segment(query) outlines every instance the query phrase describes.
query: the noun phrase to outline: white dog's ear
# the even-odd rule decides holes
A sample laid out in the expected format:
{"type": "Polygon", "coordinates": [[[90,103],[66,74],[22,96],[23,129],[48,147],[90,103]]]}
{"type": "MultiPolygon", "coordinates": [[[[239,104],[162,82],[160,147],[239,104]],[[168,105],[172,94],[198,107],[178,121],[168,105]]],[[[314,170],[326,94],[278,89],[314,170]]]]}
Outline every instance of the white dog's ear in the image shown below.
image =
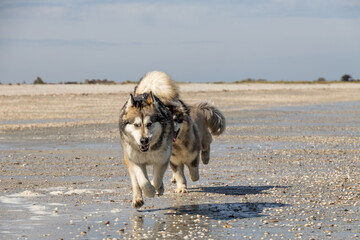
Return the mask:
{"type": "Polygon", "coordinates": [[[134,98],[132,94],[130,94],[130,96],[127,102],[126,109],[127,112],[133,105],[134,107],[134,98]]]}

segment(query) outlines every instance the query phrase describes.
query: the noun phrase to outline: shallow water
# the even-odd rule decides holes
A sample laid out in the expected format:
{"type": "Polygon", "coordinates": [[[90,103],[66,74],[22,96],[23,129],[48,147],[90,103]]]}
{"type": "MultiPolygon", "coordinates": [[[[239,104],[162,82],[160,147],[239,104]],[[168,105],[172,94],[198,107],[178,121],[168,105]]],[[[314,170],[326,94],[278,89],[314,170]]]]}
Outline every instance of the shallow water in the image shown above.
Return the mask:
{"type": "MultiPolygon", "coordinates": [[[[72,204],[74,196],[78,199],[89,197],[95,190],[81,191],[75,195],[58,195],[66,198],[57,203],[53,197],[49,198],[50,194],[59,191],[68,191],[63,188],[41,190],[41,194],[35,195],[34,193],[20,194],[20,196],[9,195],[0,197],[1,208],[7,209],[6,221],[2,221],[0,233],[11,236],[17,236],[21,239],[36,239],[44,237],[71,239],[77,238],[98,239],[109,237],[150,239],[159,238],[210,238],[217,239],[223,235],[222,228],[234,228],[233,224],[241,220],[254,219],[264,216],[263,210],[285,207],[282,203],[243,203],[237,202],[215,203],[205,203],[201,204],[193,203],[188,204],[177,200],[168,202],[166,198],[161,207],[155,206],[156,199],[147,200],[148,209],[135,210],[127,203],[119,202],[119,198],[115,203],[100,199],[90,204],[72,204]],[[21,215],[21,220],[16,216],[21,215]]],[[[260,193],[263,189],[236,188],[229,189],[228,195],[240,195],[260,193]]],[[[205,189],[201,192],[213,192],[215,189],[205,189]]],[[[235,234],[237,230],[233,229],[227,234],[235,234]]],[[[198,193],[199,188],[193,190],[198,193]]],[[[223,189],[219,188],[219,195],[223,189]]]]}

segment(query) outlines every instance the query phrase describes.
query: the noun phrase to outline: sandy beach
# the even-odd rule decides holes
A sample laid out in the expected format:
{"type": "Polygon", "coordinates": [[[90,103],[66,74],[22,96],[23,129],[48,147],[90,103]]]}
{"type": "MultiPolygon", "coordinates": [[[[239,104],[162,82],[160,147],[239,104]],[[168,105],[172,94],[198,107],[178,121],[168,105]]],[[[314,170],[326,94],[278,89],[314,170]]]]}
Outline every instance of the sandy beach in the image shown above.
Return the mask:
{"type": "Polygon", "coordinates": [[[120,109],[135,85],[0,85],[0,239],[360,239],[360,83],[308,84],[180,84],[181,96],[186,103],[212,101],[224,114],[227,120],[227,131],[213,141],[209,165],[200,165],[200,182],[189,182],[189,194],[174,194],[175,186],[170,182],[171,174],[170,168],[165,174],[165,196],[145,199],[145,205],[139,211],[131,208],[131,189],[129,176],[123,163],[117,123],[120,109]]]}

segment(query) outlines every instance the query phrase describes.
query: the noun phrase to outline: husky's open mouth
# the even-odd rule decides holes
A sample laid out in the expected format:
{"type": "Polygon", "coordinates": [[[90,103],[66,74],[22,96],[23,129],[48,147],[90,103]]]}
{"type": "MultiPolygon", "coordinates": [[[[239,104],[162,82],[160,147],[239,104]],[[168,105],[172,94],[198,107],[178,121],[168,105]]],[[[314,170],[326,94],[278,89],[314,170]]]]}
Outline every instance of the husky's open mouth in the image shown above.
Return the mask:
{"type": "Polygon", "coordinates": [[[149,149],[149,144],[145,145],[139,145],[139,148],[141,152],[147,152],[149,149]]]}
{"type": "Polygon", "coordinates": [[[180,129],[176,130],[178,131],[174,131],[173,142],[176,142],[178,135],[180,131],[180,129]]]}

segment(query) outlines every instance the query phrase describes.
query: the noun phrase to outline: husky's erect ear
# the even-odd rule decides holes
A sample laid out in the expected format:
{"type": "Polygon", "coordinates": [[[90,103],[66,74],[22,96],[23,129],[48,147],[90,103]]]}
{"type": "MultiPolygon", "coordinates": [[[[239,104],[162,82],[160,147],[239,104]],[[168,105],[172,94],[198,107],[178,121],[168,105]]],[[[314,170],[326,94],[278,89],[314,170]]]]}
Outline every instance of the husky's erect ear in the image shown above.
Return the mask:
{"type": "Polygon", "coordinates": [[[180,113],[184,115],[189,115],[190,113],[190,109],[188,107],[182,100],[178,99],[179,100],[173,101],[172,100],[171,104],[169,108],[173,115],[175,114],[180,113]]]}
{"type": "Polygon", "coordinates": [[[133,106],[134,104],[134,97],[131,93],[130,95],[130,101],[133,106]]]}
{"type": "Polygon", "coordinates": [[[134,107],[134,98],[132,94],[130,94],[130,96],[127,102],[126,109],[127,112],[133,105],[134,107]]]}
{"type": "Polygon", "coordinates": [[[179,104],[180,102],[181,107],[180,108],[182,112],[183,110],[183,113],[188,115],[190,114],[190,110],[189,108],[182,100],[178,99],[179,104]]]}
{"type": "Polygon", "coordinates": [[[152,91],[151,90],[146,100],[146,102],[150,105],[155,103],[156,101],[156,100],[153,95],[152,91]]]}

